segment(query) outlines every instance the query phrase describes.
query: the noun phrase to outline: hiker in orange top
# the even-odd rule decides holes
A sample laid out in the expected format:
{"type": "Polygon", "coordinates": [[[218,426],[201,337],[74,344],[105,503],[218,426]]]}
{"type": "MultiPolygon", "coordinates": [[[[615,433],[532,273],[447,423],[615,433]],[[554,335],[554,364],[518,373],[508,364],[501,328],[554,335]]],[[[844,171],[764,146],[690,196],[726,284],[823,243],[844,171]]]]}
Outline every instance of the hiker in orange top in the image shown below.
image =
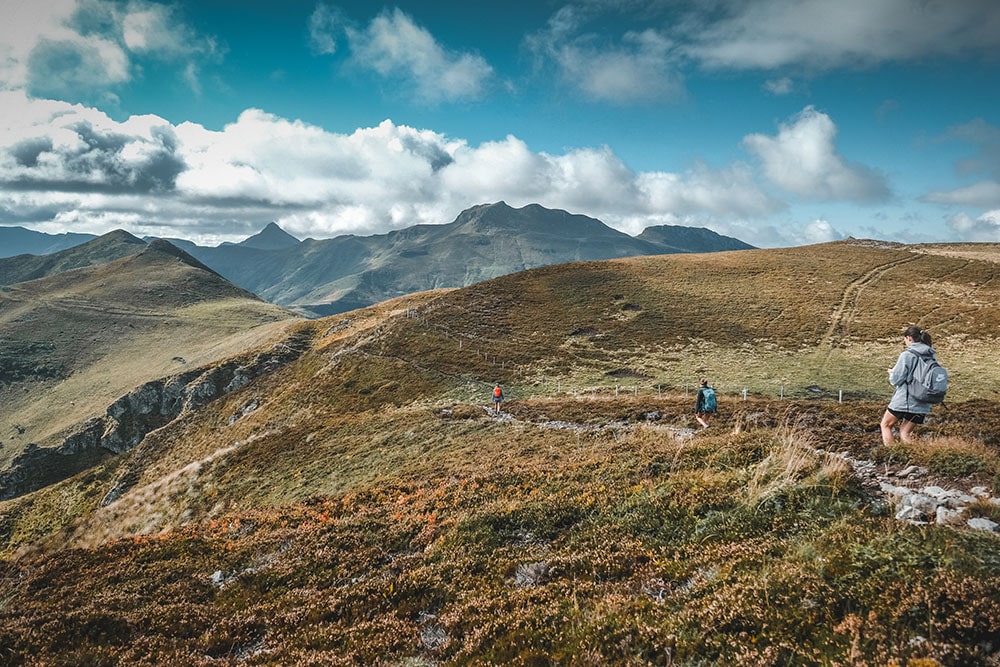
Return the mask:
{"type": "Polygon", "coordinates": [[[504,398],[503,391],[500,385],[496,384],[493,390],[493,401],[495,408],[495,413],[498,414],[501,412],[501,404],[504,398]]]}

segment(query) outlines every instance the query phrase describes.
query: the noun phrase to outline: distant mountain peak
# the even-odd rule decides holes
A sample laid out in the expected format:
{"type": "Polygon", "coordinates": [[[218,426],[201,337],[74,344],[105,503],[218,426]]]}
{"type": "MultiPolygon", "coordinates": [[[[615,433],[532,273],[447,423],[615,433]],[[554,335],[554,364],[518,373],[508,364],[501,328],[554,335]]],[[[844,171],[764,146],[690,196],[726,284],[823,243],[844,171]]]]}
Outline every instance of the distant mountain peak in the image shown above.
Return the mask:
{"type": "Polygon", "coordinates": [[[237,244],[241,246],[265,250],[278,250],[298,245],[301,241],[284,230],[276,222],[270,222],[258,233],[248,238],[237,244]]]}

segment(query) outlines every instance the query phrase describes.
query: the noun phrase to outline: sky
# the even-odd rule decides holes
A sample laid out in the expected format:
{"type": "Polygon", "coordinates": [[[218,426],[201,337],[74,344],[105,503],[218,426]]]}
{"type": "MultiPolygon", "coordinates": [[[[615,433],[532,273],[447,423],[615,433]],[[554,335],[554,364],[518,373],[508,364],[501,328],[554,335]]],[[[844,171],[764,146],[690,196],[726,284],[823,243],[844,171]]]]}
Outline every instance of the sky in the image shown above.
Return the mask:
{"type": "Polygon", "coordinates": [[[189,239],[205,246],[244,239],[273,221],[298,238],[381,233],[417,224],[451,222],[468,207],[502,200],[517,208],[532,203],[592,216],[630,235],[659,224],[705,227],[763,248],[793,246],[854,237],[906,242],[1000,241],[1000,2],[993,0],[614,0],[454,1],[290,0],[0,0],[0,223],[51,233],[127,230],[136,235],[189,239]]]}

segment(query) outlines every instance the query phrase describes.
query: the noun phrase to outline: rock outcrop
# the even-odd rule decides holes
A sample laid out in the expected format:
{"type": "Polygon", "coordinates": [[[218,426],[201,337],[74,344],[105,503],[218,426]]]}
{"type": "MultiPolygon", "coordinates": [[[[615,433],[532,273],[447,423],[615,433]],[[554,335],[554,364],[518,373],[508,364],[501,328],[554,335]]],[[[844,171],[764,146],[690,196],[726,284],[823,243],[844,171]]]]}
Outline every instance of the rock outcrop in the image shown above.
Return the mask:
{"type": "Polygon", "coordinates": [[[1000,524],[984,517],[976,516],[974,509],[979,504],[1000,505],[1000,498],[994,497],[986,486],[974,486],[967,490],[925,484],[924,480],[930,472],[926,468],[910,465],[895,471],[881,470],[880,466],[869,460],[857,459],[845,452],[835,455],[844,459],[865,486],[872,490],[874,495],[883,499],[892,510],[895,519],[916,525],[934,524],[995,532],[1000,532],[1000,524]]]}
{"type": "Polygon", "coordinates": [[[111,456],[128,452],[140,443],[147,434],[170,423],[186,411],[195,410],[298,358],[309,348],[312,334],[307,329],[293,335],[269,350],[247,358],[232,360],[212,367],[196,369],[143,384],[114,402],[104,416],[90,419],[55,448],[29,446],[0,477],[0,500],[15,498],[71,476],[111,456]]]}

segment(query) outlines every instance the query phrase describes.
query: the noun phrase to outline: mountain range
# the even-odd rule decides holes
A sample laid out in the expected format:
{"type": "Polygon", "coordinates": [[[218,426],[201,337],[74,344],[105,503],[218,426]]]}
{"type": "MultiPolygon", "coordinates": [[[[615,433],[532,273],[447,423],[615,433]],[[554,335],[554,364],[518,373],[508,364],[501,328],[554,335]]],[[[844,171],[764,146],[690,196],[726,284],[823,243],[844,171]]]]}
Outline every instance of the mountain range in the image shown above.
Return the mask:
{"type": "MultiPolygon", "coordinates": [[[[752,248],[747,244],[702,228],[671,226],[650,227],[636,238],[613,229],[593,218],[531,205],[516,210],[502,202],[469,208],[449,224],[419,225],[384,234],[368,236],[345,235],[329,239],[299,241],[272,222],[259,233],[239,243],[207,248],[182,239],[167,239],[237,285],[269,301],[313,317],[343,312],[414,292],[445,287],[463,287],[479,281],[535,267],[565,262],[672,253],[699,253],[752,248]]],[[[0,227],[0,243],[6,231],[0,227]]]]}

